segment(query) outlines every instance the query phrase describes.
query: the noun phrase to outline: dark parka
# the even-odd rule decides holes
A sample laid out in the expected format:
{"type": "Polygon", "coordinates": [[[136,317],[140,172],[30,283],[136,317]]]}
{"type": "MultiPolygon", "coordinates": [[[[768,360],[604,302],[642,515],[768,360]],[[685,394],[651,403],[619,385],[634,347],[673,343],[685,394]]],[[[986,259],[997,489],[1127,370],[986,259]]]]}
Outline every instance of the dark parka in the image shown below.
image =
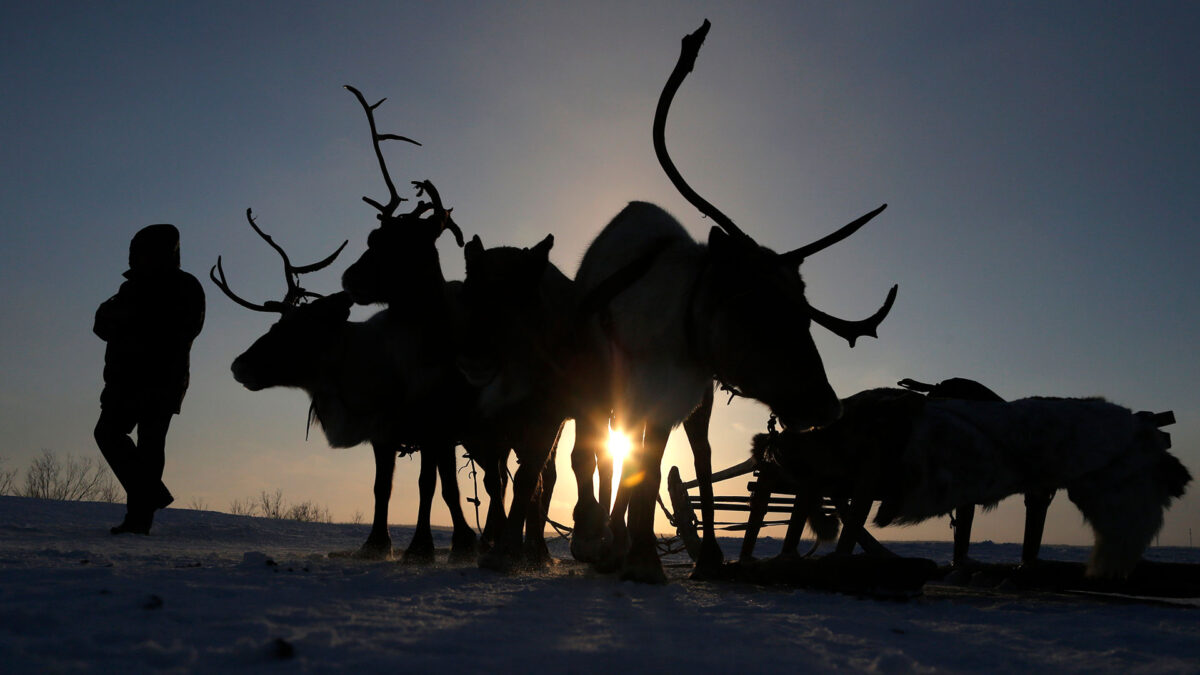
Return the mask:
{"type": "Polygon", "coordinates": [[[94,333],[107,343],[103,375],[105,386],[101,396],[101,407],[127,407],[137,411],[178,413],[189,382],[189,354],[192,343],[202,328],[205,311],[204,293],[198,280],[179,268],[179,232],[172,225],[152,225],[137,232],[130,244],[129,267],[118,293],[101,304],[95,315],[94,333]]]}

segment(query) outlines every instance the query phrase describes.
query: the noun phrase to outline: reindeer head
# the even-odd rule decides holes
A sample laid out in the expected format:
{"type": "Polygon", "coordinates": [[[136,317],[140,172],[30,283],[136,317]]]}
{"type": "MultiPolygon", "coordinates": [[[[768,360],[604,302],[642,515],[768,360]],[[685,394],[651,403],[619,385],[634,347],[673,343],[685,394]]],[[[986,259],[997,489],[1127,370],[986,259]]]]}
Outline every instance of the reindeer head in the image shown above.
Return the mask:
{"type": "Polygon", "coordinates": [[[667,114],[677,89],[690,71],[711,24],[706,20],[699,30],[684,38],[680,57],[664,88],[656,109],[653,130],[654,149],[662,167],[681,195],[717,224],[709,234],[709,265],[701,282],[708,287],[706,315],[714,318],[710,325],[697,327],[720,380],[769,405],[785,425],[801,428],[829,423],[840,415],[840,404],[830,386],[809,329],[813,321],[846,339],[852,348],[858,336],[876,336],[877,327],[893,305],[897,290],[894,285],[881,309],[865,321],[851,322],[827,315],[808,303],[798,265],[807,257],[848,237],[885,208],[886,204],[815,242],[786,253],[777,253],[760,245],[687,184],[667,153],[664,136],[667,114]]]}
{"type": "Polygon", "coordinates": [[[459,246],[463,245],[462,233],[451,217],[449,209],[444,208],[437,190],[429,180],[411,182],[419,197],[428,196],[430,202],[420,201],[411,212],[396,214],[397,209],[406,199],[398,195],[383,156],[380,143],[385,140],[397,140],[419,145],[415,140],[393,134],[379,134],[373,112],[386,98],[370,106],[357,88],[346,85],[346,89],[354,94],[367,115],[376,156],[389,193],[388,203],[384,204],[364,195],[363,200],[378,210],[379,227],[369,234],[367,251],[343,273],[342,286],[358,304],[389,302],[415,292],[420,293],[433,284],[439,286],[444,282],[434,242],[448,229],[453,233],[459,246]]]}
{"type": "Polygon", "coordinates": [[[525,401],[535,388],[552,388],[555,378],[562,375],[561,353],[565,333],[570,332],[574,285],[547,259],[555,239],[549,234],[533,248],[497,247],[486,250],[477,235],[465,247],[466,276],[463,293],[468,322],[459,359],[459,368],[470,382],[481,389],[480,407],[484,416],[493,416],[525,401]]]}
{"type": "Polygon", "coordinates": [[[319,270],[331,264],[345,246],[346,241],[330,256],[313,264],[301,266],[293,266],[285,251],[257,227],[251,212],[247,208],[247,218],[254,231],[279,253],[283,260],[287,289],[282,300],[258,304],[247,301],[233,293],[227,282],[220,257],[217,264],[210,270],[210,279],[230,298],[239,305],[255,311],[281,314],[279,320],[247,350],[236,358],[231,367],[234,379],[252,391],[278,386],[305,387],[313,381],[313,374],[321,372],[324,360],[337,353],[336,343],[348,318],[352,302],[346,292],[323,296],[299,287],[300,274],[319,270]]]}

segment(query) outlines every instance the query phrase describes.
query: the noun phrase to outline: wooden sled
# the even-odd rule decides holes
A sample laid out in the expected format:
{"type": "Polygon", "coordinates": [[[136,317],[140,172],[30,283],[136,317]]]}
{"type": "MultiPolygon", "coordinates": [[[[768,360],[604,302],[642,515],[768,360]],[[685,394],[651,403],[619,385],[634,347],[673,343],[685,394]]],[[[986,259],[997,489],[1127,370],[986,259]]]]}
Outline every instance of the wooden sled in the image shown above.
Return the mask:
{"type": "Polygon", "coordinates": [[[1032,565],[973,563],[956,567],[946,566],[939,568],[937,578],[948,582],[957,581],[968,583],[974,587],[996,587],[1001,585],[1021,591],[1079,592],[1162,598],[1200,598],[1200,564],[1172,563],[1141,560],[1127,579],[1098,579],[1085,577],[1085,564],[1058,561],[1040,560],[1032,565]]]}
{"type": "MultiPolygon", "coordinates": [[[[743,462],[713,474],[715,512],[746,513],[744,520],[714,522],[715,529],[731,531],[745,530],[738,562],[744,563],[754,560],[754,551],[761,528],[768,525],[787,525],[782,551],[783,556],[799,555],[798,548],[806,521],[807,514],[796,509],[796,490],[771,463],[758,467],[751,457],[743,462]],[[752,474],[754,479],[746,484],[748,495],[721,495],[714,492],[717,483],[752,474]],[[788,513],[788,519],[766,520],[768,514],[788,513]]],[[[689,492],[698,488],[698,480],[682,482],[678,467],[673,466],[668,473],[667,481],[668,493],[674,513],[666,512],[691,558],[697,561],[701,543],[699,528],[702,524],[696,514],[700,504],[700,497],[689,492]]],[[[895,556],[864,529],[858,537],[858,545],[868,554],[891,558],[895,556]]],[[[822,508],[827,511],[836,511],[845,507],[826,499],[822,508]]]]}

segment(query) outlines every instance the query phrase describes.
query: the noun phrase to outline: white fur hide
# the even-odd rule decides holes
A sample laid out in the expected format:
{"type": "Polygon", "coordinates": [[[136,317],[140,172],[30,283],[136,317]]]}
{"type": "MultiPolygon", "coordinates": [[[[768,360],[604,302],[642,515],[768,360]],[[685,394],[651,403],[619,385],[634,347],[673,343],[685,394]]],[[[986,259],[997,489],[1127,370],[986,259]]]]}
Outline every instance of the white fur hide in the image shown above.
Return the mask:
{"type": "Polygon", "coordinates": [[[696,242],[676,220],[656,205],[633,201],[599,234],[588,249],[575,278],[581,295],[587,292],[661,242],[669,242],[645,274],[611,301],[607,307],[611,322],[607,330],[601,328],[598,318],[588,322],[599,339],[608,345],[609,368],[614,378],[614,398],[627,410],[641,412],[650,423],[668,426],[678,425],[699,403],[711,380],[711,367],[693,359],[687,332],[691,290],[704,265],[704,246],[696,242]]]}

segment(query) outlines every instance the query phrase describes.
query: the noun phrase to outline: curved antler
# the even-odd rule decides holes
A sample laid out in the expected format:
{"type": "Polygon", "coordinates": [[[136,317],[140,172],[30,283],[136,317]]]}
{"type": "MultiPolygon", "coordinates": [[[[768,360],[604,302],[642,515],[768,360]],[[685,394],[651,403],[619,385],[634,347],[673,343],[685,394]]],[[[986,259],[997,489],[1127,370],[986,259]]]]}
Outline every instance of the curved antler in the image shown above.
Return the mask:
{"type": "Polygon", "coordinates": [[[656,108],[652,132],[655,152],[661,166],[673,184],[685,199],[714,221],[730,235],[751,241],[751,238],[742,231],[724,214],[689,186],[676,167],[667,152],[664,135],[667,115],[675,94],[685,77],[693,70],[698,52],[711,26],[710,22],[706,19],[700,28],[683,38],[680,56],[662,91],[656,108]]]}
{"type": "Polygon", "coordinates": [[[347,239],[332,254],[321,260],[307,265],[297,266],[293,265],[283,248],[276,244],[271,236],[262,231],[257,225],[251,209],[247,207],[246,216],[251,228],[280,255],[283,261],[287,290],[282,301],[267,301],[261,304],[252,303],[238,296],[230,289],[224,273],[220,255],[216,266],[210,269],[210,279],[231,299],[242,306],[255,311],[283,313],[299,305],[304,299],[325,297],[322,295],[299,287],[299,275],[320,270],[332,264],[348,243],[347,239]]]}
{"type": "Polygon", "coordinates": [[[421,181],[412,181],[412,185],[416,188],[418,197],[428,195],[432,204],[427,205],[423,202],[419,203],[412,215],[418,215],[431,207],[434,212],[434,218],[441,218],[440,230],[449,229],[454,236],[457,244],[460,248],[464,247],[464,238],[460,229],[450,216],[453,209],[446,209],[441,200],[439,192],[429,179],[421,181]]]}
{"type": "Polygon", "coordinates": [[[256,304],[248,301],[235,294],[230,288],[227,281],[223,270],[221,257],[219,255],[217,264],[210,269],[210,278],[225,294],[228,297],[236,303],[250,310],[262,312],[282,312],[286,310],[282,303],[275,301],[269,301],[263,304],[256,304]]]}
{"type": "Polygon", "coordinates": [[[378,133],[373,111],[385,101],[386,97],[372,105],[368,104],[362,93],[352,85],[344,85],[359,101],[367,116],[372,136],[372,142],[381,171],[390,195],[388,203],[384,205],[366,196],[361,197],[364,201],[380,211],[380,220],[392,217],[397,206],[406,199],[399,196],[390,175],[379,143],[384,140],[397,140],[411,143],[420,147],[420,143],[412,139],[394,134],[382,134],[378,133]]]}
{"type": "Polygon", "coordinates": [[[850,321],[831,316],[810,305],[810,316],[814,322],[824,327],[833,333],[847,340],[852,349],[855,345],[857,338],[866,336],[877,338],[877,328],[890,311],[898,292],[898,285],[893,285],[889,292],[883,305],[876,313],[866,319],[857,321],[850,321]]]}
{"type": "Polygon", "coordinates": [[[885,203],[876,209],[862,216],[834,232],[806,245],[783,254],[782,256],[788,264],[800,265],[804,259],[813,254],[831,246],[850,236],[885,209],[888,205],[885,203]]]}

